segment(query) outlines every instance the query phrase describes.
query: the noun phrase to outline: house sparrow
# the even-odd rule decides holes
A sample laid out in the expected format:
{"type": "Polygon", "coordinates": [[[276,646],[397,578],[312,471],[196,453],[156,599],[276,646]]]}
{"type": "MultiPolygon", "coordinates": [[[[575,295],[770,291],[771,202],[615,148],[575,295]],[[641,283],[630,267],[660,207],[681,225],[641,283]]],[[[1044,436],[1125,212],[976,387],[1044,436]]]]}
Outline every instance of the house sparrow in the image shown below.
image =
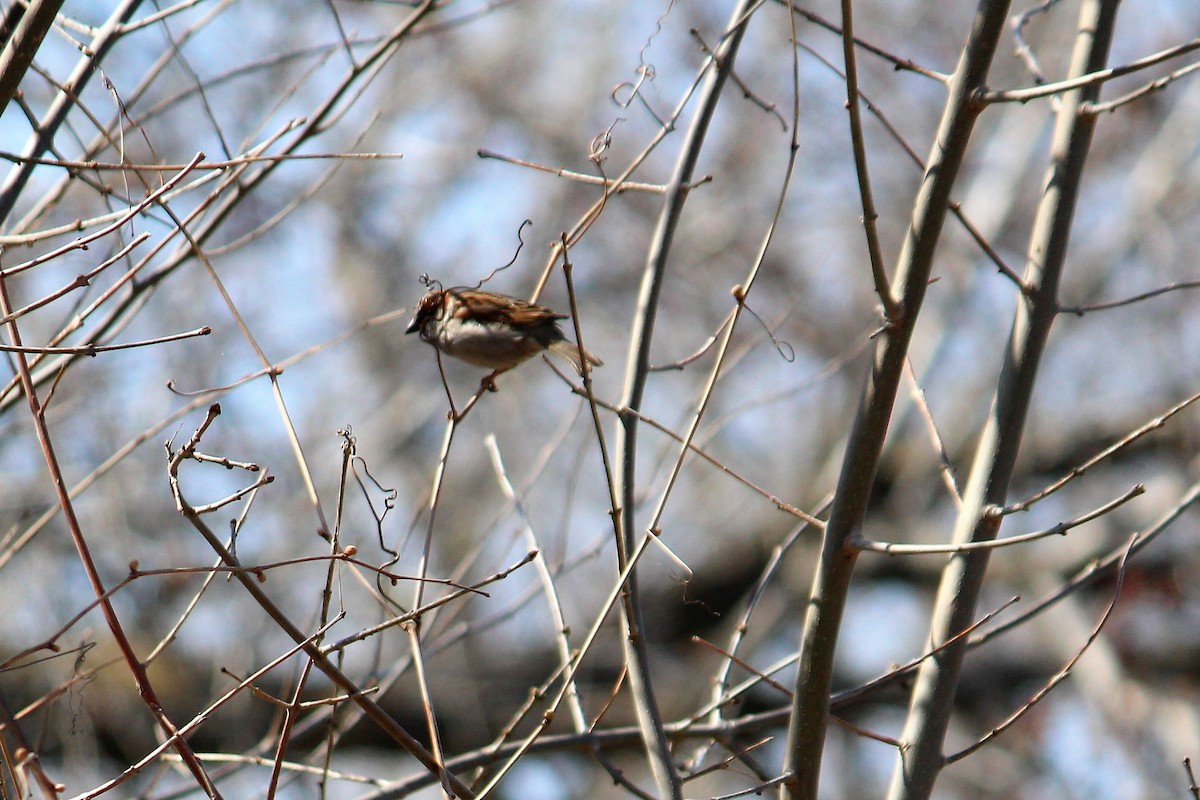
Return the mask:
{"type": "MultiPolygon", "coordinates": [[[[438,288],[429,291],[419,302],[405,334],[419,332],[421,339],[443,352],[470,364],[494,370],[482,383],[494,391],[493,378],[539,353],[548,350],[570,361],[579,373],[583,373],[579,347],[565,337],[557,321],[568,318],[547,308],[508,296],[478,289],[458,287],[446,289],[438,288]]],[[[584,356],[591,365],[599,366],[604,362],[585,351],[584,356]]]]}

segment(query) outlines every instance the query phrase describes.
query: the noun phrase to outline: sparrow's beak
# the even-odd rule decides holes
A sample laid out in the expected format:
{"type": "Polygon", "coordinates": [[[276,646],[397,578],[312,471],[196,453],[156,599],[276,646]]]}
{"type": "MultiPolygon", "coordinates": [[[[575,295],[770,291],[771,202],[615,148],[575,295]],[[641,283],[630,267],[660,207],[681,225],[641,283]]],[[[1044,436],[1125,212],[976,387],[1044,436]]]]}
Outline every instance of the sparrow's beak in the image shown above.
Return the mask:
{"type": "Polygon", "coordinates": [[[410,334],[416,332],[420,329],[420,324],[415,317],[410,323],[406,329],[404,334],[410,334]]]}

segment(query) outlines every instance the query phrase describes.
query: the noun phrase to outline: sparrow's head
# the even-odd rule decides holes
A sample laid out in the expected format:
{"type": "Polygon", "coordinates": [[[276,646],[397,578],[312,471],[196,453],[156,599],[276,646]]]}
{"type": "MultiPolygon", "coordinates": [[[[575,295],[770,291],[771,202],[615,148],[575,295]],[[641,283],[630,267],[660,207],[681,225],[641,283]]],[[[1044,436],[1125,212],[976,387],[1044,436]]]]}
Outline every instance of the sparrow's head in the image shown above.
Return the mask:
{"type": "Polygon", "coordinates": [[[409,334],[423,330],[427,324],[441,320],[444,314],[447,290],[439,289],[428,292],[418,303],[414,316],[404,333],[409,334]]]}

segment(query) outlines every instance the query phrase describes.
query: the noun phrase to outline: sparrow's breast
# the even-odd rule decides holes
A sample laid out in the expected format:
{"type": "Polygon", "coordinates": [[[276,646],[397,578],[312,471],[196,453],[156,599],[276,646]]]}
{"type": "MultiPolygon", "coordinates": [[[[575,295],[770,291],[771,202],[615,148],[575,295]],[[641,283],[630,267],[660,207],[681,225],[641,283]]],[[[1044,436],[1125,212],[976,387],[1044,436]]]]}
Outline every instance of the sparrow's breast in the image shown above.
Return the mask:
{"type": "Polygon", "coordinates": [[[501,323],[482,323],[451,318],[440,322],[432,331],[432,343],[445,353],[470,364],[494,370],[504,370],[511,369],[544,349],[543,345],[533,338],[501,323]]]}

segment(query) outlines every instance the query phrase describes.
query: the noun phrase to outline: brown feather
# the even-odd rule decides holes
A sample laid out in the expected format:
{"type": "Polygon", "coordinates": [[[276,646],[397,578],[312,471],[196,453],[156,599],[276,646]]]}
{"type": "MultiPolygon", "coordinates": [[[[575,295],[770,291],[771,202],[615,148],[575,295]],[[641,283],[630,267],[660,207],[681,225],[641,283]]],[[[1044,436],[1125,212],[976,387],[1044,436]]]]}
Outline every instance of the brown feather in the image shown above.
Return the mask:
{"type": "Polygon", "coordinates": [[[551,322],[568,318],[547,308],[515,298],[481,290],[450,290],[461,304],[456,316],[463,318],[472,318],[480,322],[491,322],[504,321],[519,329],[533,328],[551,322]]]}

